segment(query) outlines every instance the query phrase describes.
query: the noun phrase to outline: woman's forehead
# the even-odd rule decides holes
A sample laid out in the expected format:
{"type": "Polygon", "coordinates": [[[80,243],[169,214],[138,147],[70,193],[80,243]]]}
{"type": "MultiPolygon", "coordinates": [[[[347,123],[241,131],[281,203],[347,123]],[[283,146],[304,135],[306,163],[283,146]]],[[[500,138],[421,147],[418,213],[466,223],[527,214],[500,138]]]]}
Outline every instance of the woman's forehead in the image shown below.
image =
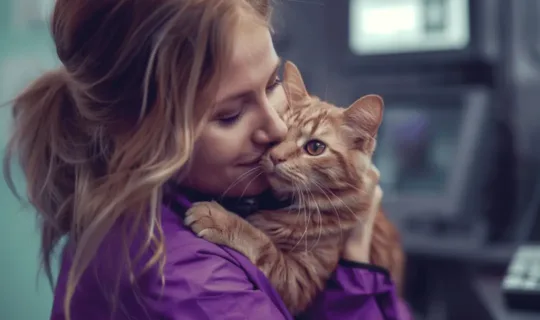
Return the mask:
{"type": "Polygon", "coordinates": [[[218,103],[233,99],[243,94],[251,91],[255,91],[266,85],[279,62],[279,58],[274,49],[270,33],[267,27],[259,25],[251,25],[239,29],[234,39],[230,61],[226,64],[221,77],[217,95],[217,99],[218,103]]]}

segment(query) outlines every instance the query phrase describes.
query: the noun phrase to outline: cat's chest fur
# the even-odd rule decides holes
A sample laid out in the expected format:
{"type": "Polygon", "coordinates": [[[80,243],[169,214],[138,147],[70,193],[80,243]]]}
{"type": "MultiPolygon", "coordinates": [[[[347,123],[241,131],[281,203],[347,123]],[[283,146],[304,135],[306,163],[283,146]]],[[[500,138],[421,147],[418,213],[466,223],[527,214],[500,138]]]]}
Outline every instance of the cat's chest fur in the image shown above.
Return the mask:
{"type": "Polygon", "coordinates": [[[340,199],[333,201],[312,202],[302,206],[292,206],[283,209],[270,211],[263,211],[247,218],[250,223],[261,230],[270,237],[274,244],[281,250],[292,252],[301,252],[310,251],[316,254],[317,250],[330,250],[340,253],[340,249],[349,232],[361,221],[360,213],[365,211],[366,204],[361,201],[344,201],[340,199]]]}

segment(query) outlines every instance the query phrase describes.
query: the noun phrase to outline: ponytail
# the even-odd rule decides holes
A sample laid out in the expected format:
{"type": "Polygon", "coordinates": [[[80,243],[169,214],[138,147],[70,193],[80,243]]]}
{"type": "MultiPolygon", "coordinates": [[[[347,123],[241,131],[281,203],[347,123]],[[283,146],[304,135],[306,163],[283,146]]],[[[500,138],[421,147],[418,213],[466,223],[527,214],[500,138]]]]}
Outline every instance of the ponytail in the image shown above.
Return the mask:
{"type": "Polygon", "coordinates": [[[4,162],[4,177],[12,192],[20,199],[13,181],[12,157],[17,157],[25,175],[28,201],[36,208],[41,223],[42,239],[41,243],[42,263],[49,280],[52,285],[51,266],[51,256],[58,241],[70,230],[71,218],[70,211],[73,205],[74,185],[74,167],[69,158],[73,151],[69,129],[66,125],[75,111],[75,103],[69,88],[69,77],[63,68],[46,73],[36,80],[13,101],[13,132],[8,144],[4,162]]]}

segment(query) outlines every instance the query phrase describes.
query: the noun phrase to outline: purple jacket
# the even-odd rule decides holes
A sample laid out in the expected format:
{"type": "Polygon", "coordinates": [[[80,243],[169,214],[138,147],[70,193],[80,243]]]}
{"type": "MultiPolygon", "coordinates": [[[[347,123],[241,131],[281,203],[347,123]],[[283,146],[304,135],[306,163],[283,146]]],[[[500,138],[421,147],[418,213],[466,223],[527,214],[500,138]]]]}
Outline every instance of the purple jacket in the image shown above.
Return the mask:
{"type": "MultiPolygon", "coordinates": [[[[234,320],[246,319],[271,320],[292,320],[282,301],[265,276],[245,257],[234,250],[216,245],[199,238],[183,226],[180,216],[164,205],[162,211],[162,227],[165,238],[166,252],[166,263],[163,270],[164,283],[157,268],[144,273],[134,287],[124,273],[119,277],[118,259],[121,248],[121,230],[113,230],[106,238],[104,244],[79,283],[71,304],[71,319],[76,320],[100,320],[105,319],[124,320],[203,320],[207,319],[234,320]],[[110,305],[117,305],[113,312],[110,305]]],[[[411,319],[408,311],[396,296],[394,286],[385,270],[374,266],[341,261],[323,293],[301,319],[310,320],[338,319],[343,320],[411,319]]],[[[56,288],[51,320],[64,320],[63,304],[71,258],[68,249],[65,249],[56,288]]],[[[137,252],[134,244],[130,250],[135,256],[137,252]]]]}

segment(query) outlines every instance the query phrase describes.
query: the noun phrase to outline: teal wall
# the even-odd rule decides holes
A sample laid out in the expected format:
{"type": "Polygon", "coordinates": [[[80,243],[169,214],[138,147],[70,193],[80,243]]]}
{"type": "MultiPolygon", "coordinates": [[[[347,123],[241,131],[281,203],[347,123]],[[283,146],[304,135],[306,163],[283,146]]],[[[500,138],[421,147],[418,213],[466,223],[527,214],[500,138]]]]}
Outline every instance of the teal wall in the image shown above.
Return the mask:
{"type": "MultiPolygon", "coordinates": [[[[31,210],[23,208],[19,202],[13,197],[6,185],[2,176],[0,183],[0,205],[2,209],[0,215],[0,256],[2,260],[0,267],[0,320],[44,320],[49,318],[52,299],[52,292],[46,279],[42,273],[38,275],[39,264],[38,259],[39,237],[34,215],[31,210]]],[[[0,0],[0,105],[12,98],[13,94],[38,74],[55,65],[56,61],[47,25],[35,22],[30,25],[26,24],[24,19],[18,19],[14,17],[11,3],[32,3],[32,1],[14,0],[0,0]]],[[[7,136],[9,131],[10,107],[0,107],[0,144],[3,158],[7,136]]],[[[18,174],[16,179],[20,189],[24,188],[22,176],[18,174]]]]}

